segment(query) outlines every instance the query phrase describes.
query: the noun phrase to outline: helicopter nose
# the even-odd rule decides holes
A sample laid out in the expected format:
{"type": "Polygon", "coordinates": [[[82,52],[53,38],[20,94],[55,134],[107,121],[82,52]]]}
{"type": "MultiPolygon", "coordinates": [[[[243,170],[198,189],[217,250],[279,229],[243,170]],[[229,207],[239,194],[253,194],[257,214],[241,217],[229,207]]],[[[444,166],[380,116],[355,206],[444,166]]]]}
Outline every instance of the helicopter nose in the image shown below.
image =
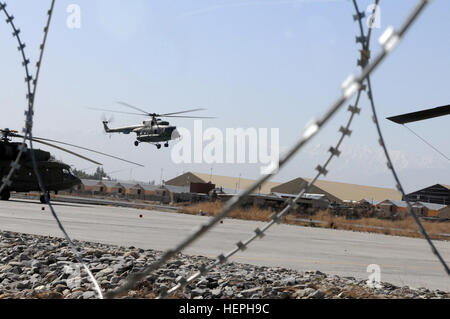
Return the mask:
{"type": "Polygon", "coordinates": [[[76,186],[81,184],[81,179],[76,176],[72,174],[71,177],[71,182],[72,186],[76,186]]]}

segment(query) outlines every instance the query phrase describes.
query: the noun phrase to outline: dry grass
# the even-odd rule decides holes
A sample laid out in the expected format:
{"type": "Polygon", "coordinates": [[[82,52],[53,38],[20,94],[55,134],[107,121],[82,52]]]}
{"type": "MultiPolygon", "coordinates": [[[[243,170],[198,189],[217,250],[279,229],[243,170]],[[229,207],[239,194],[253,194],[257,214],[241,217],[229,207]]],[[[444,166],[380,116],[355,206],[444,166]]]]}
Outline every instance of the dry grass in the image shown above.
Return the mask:
{"type": "MultiPolygon", "coordinates": [[[[408,217],[402,220],[391,220],[372,218],[363,218],[351,220],[341,216],[334,216],[328,211],[321,211],[312,216],[307,216],[299,214],[291,214],[282,219],[284,223],[295,225],[309,226],[367,232],[410,237],[424,237],[418,231],[417,225],[412,217],[408,217]],[[317,220],[324,223],[313,223],[294,220],[299,218],[306,219],[317,220]]],[[[246,209],[237,209],[232,212],[229,217],[247,220],[262,221],[266,222],[271,220],[272,210],[254,207],[246,209]]],[[[223,209],[223,202],[202,202],[188,206],[180,207],[179,212],[183,213],[196,215],[203,211],[206,216],[215,216],[223,209]]],[[[422,221],[423,226],[432,239],[449,240],[450,237],[439,235],[445,233],[450,234],[450,222],[438,222],[422,221]]]]}
{"type": "MultiPolygon", "coordinates": [[[[321,211],[316,214],[308,218],[325,222],[322,224],[317,224],[318,227],[369,232],[391,235],[413,237],[423,237],[418,231],[418,227],[412,216],[406,218],[401,220],[390,220],[374,218],[348,219],[342,216],[333,216],[329,211],[321,211]]],[[[438,239],[449,240],[449,236],[442,236],[439,234],[450,233],[450,222],[434,222],[421,220],[423,226],[432,239],[438,239]]],[[[293,220],[296,218],[302,218],[302,215],[291,215],[286,218],[286,222],[290,224],[296,224],[305,225],[305,222],[300,222],[293,220]]]]}
{"type": "MultiPolygon", "coordinates": [[[[261,209],[256,207],[252,207],[247,209],[236,209],[232,211],[228,217],[246,220],[263,221],[267,222],[271,220],[270,216],[274,213],[270,210],[261,209]]],[[[220,213],[223,207],[223,202],[201,202],[196,204],[180,208],[179,212],[187,214],[191,214],[196,215],[203,211],[206,216],[215,216],[220,213]]]]}

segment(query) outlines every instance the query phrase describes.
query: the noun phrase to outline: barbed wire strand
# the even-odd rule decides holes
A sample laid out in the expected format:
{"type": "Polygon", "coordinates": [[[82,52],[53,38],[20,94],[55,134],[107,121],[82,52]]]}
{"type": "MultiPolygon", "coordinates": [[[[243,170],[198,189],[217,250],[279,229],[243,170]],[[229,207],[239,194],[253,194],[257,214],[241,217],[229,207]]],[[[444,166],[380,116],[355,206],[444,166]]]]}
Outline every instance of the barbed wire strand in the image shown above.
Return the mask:
{"type": "MultiPolygon", "coordinates": [[[[240,241],[236,244],[236,248],[225,255],[219,255],[213,263],[206,267],[204,266],[194,274],[187,278],[183,277],[177,278],[178,284],[169,290],[163,292],[159,295],[158,299],[164,298],[178,290],[185,287],[201,276],[205,275],[209,271],[218,265],[225,262],[235,254],[246,249],[251,242],[267,232],[273,225],[282,220],[280,219],[290,212],[302,197],[304,194],[308,192],[321,175],[326,176],[328,172],[327,168],[334,157],[339,157],[340,153],[339,149],[345,137],[351,135],[350,127],[355,115],[360,113],[361,109],[358,108],[362,92],[367,88],[363,85],[359,88],[354,105],[350,105],[348,109],[350,115],[346,125],[341,127],[339,131],[341,135],[336,145],[329,148],[330,154],[326,162],[321,166],[317,166],[317,175],[308,183],[304,187],[293,201],[286,201],[287,206],[261,230],[261,232],[255,230],[254,235],[244,242],[240,241]]],[[[358,62],[358,66],[362,68],[368,63],[370,57],[370,53],[368,45],[370,42],[371,32],[369,31],[367,36],[365,36],[363,28],[361,28],[361,36],[356,38],[357,42],[361,42],[366,52],[361,51],[361,58],[358,62]]],[[[364,18],[364,14],[361,14],[357,9],[357,14],[355,20],[364,18]]],[[[375,13],[376,7],[374,7],[372,15],[375,13]]],[[[378,5],[379,0],[375,3],[378,5]]]]}
{"type": "MultiPolygon", "coordinates": [[[[2,177],[2,183],[0,187],[0,193],[2,193],[7,187],[12,185],[12,179],[13,175],[16,170],[20,169],[21,165],[19,163],[21,158],[23,154],[27,148],[26,143],[26,136],[29,132],[30,128],[28,121],[28,114],[31,114],[32,109],[28,103],[28,109],[24,111],[26,119],[24,129],[23,127],[22,131],[24,135],[22,142],[18,149],[19,151],[16,157],[15,161],[10,164],[11,167],[6,177],[2,177]]],[[[21,53],[22,57],[22,64],[25,69],[25,81],[27,84],[27,93],[28,91],[27,99],[31,92],[31,86],[30,82],[31,76],[28,67],[29,61],[26,57],[25,50],[24,52],[25,45],[22,41],[20,35],[20,29],[17,29],[14,22],[14,16],[9,14],[6,8],[6,3],[0,3],[0,11],[3,11],[6,17],[6,23],[10,25],[13,31],[13,35],[16,39],[18,43],[18,49],[21,53]]]]}
{"type": "Polygon", "coordinates": [[[443,258],[428,235],[419,218],[414,211],[410,202],[407,197],[391,159],[384,140],[381,129],[378,119],[374,102],[370,78],[367,79],[368,87],[368,94],[372,110],[373,115],[373,119],[379,138],[379,143],[382,148],[384,153],[387,160],[387,168],[391,171],[396,183],[396,188],[401,194],[404,201],[406,202],[408,214],[410,214],[414,219],[419,228],[419,232],[423,235],[430,247],[433,254],[437,257],[439,261],[442,265],[447,274],[450,275],[450,270],[448,266],[443,258]]]}
{"type": "MultiPolygon", "coordinates": [[[[382,132],[381,127],[379,123],[374,100],[372,88],[370,74],[366,80],[368,89],[366,92],[368,98],[370,102],[373,117],[371,117],[376,127],[377,132],[379,139],[379,143],[382,148],[385,155],[387,161],[387,165],[388,169],[392,172],[393,177],[396,183],[397,190],[401,192],[403,200],[407,203],[407,210],[409,214],[413,217],[419,228],[419,232],[423,235],[430,247],[432,252],[436,256],[438,260],[442,265],[447,274],[450,275],[450,271],[448,266],[437,249],[427,233],[415,211],[412,208],[412,206],[407,197],[394,166],[389,154],[382,132]]],[[[356,0],[353,0],[354,5],[357,12],[359,12],[358,6],[356,0]]],[[[375,6],[375,10],[379,4],[379,0],[377,0],[375,6]]],[[[359,24],[362,29],[362,22],[360,19],[359,24]]],[[[368,49],[367,47],[363,49],[368,49]]]]}
{"type": "MultiPolygon", "coordinates": [[[[331,118],[342,106],[363,84],[364,80],[374,71],[385,58],[396,46],[419,15],[432,0],[420,0],[397,32],[393,27],[388,28],[382,36],[383,40],[382,42],[383,50],[374,58],[373,62],[367,65],[363,70],[359,76],[351,75],[342,83],[342,94],[327,110],[318,120],[313,120],[306,128],[302,137],[289,150],[280,160],[278,167],[268,174],[263,176],[244,191],[230,199],[225,205],[222,211],[207,223],[203,225],[195,232],[189,236],[172,249],[165,251],[161,257],[142,271],[129,276],[125,284],[117,289],[106,294],[107,298],[113,298],[121,295],[134,288],[138,282],[166,263],[173,257],[201,237],[234,209],[249,195],[276,173],[277,169],[281,168],[301,149],[312,139],[331,118]]],[[[278,215],[274,215],[271,223],[278,222],[278,215]]],[[[255,235],[260,235],[261,231],[259,228],[255,230],[255,235]]],[[[297,197],[301,196],[303,192],[300,192],[297,197]]]]}
{"type": "MultiPolygon", "coordinates": [[[[22,54],[23,63],[22,64],[25,68],[27,87],[28,112],[25,112],[26,118],[24,133],[24,144],[28,138],[30,145],[30,152],[33,164],[33,168],[40,188],[51,211],[53,217],[68,243],[76,258],[88,275],[96,290],[99,298],[103,300],[103,294],[94,276],[85,263],[77,245],[75,245],[66,231],[55,211],[49,197],[41,178],[34,152],[32,140],[32,130],[34,110],[34,103],[37,90],[37,86],[45,48],[51,21],[54,12],[55,0],[52,0],[50,8],[48,11],[48,16],[46,25],[44,29],[44,36],[43,41],[40,47],[40,53],[38,62],[36,64],[36,75],[34,80],[29,71],[28,66],[30,60],[26,58],[26,55],[24,50],[25,45],[21,40],[19,36],[20,30],[16,28],[13,22],[14,17],[8,14],[6,10],[6,3],[0,4],[0,7],[7,16],[7,23],[10,23],[13,29],[13,34],[17,39],[19,43],[19,49],[22,54]],[[30,82],[33,80],[32,87],[30,82]]],[[[7,185],[11,185],[11,179],[12,173],[10,173],[2,186],[7,185]]],[[[16,161],[18,165],[14,165],[13,169],[19,169],[20,167],[19,161],[21,157],[17,156],[16,161]]],[[[23,146],[20,152],[24,151],[23,146]]]]}

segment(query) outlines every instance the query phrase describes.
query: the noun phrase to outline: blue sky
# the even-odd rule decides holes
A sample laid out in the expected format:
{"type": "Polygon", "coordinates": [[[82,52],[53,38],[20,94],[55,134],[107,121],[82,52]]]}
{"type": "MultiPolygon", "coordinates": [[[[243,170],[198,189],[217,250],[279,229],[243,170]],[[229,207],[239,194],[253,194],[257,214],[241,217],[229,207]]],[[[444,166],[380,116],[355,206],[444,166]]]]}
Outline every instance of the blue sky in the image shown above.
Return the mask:
{"type": "MultiPolygon", "coordinates": [[[[340,84],[351,73],[358,71],[356,64],[358,53],[355,38],[359,31],[352,19],[354,13],[351,1],[170,1],[72,0],[57,1],[36,103],[35,135],[63,140],[123,156],[146,165],[146,169],[136,168],[108,159],[102,159],[106,171],[114,172],[115,178],[159,181],[163,167],[163,180],[189,170],[219,174],[256,178],[259,173],[259,165],[176,165],[170,162],[170,150],[157,151],[153,145],[133,146],[133,136],[115,135],[111,137],[102,133],[101,112],[92,111],[86,107],[106,107],[123,111],[114,101],[123,100],[155,112],[170,112],[198,106],[208,108],[197,115],[217,116],[216,120],[206,120],[203,127],[234,128],[238,127],[279,128],[282,149],[292,145],[310,119],[322,113],[340,93],[340,84]],[[66,7],[73,2],[81,7],[81,29],[68,29],[66,7]]],[[[404,128],[383,119],[388,116],[450,103],[448,80],[450,44],[443,35],[450,27],[450,2],[442,0],[435,0],[424,13],[403,42],[375,73],[372,79],[375,98],[388,146],[408,191],[437,182],[450,184],[449,162],[425,145],[404,128]]],[[[380,186],[393,185],[377,143],[368,103],[364,97],[361,106],[364,110],[354,123],[352,137],[344,142],[342,156],[331,164],[327,179],[380,186]]],[[[0,107],[4,115],[0,117],[0,127],[21,128],[26,103],[23,73],[16,47],[8,26],[4,22],[0,26],[0,87],[0,107]]],[[[336,143],[338,129],[345,121],[347,114],[343,109],[333,120],[274,180],[285,181],[298,176],[311,177],[316,166],[325,160],[329,146],[336,143]]],[[[8,2],[8,8],[15,16],[32,61],[37,58],[48,1],[15,0],[8,2]]],[[[381,28],[374,30],[373,52],[379,52],[378,38],[389,25],[398,26],[417,2],[412,0],[381,1],[381,28]]],[[[447,117],[409,125],[413,129],[449,156],[450,127],[447,117]]],[[[93,168],[90,164],[56,151],[52,151],[58,158],[79,168],[93,168]]],[[[116,114],[113,125],[135,124],[143,118],[116,114]]],[[[191,129],[193,121],[178,119],[173,124],[191,129]]],[[[363,10],[372,2],[358,1],[363,10]]]]}

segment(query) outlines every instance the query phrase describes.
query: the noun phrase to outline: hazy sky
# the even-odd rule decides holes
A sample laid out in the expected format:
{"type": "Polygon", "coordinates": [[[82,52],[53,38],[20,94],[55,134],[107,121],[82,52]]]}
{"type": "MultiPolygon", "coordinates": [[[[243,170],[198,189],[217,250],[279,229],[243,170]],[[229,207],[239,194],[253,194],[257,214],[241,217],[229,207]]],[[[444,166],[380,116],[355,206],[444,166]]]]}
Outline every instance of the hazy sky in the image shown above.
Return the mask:
{"type": "MultiPolygon", "coordinates": [[[[312,118],[319,115],[339,96],[341,83],[349,74],[357,71],[358,47],[354,40],[359,31],[352,18],[354,11],[351,1],[216,1],[78,0],[65,1],[57,0],[36,101],[34,134],[94,148],[144,164],[145,169],[92,155],[103,162],[105,170],[118,179],[160,180],[162,168],[164,180],[188,170],[217,174],[257,178],[260,165],[177,165],[171,162],[170,148],[157,151],[153,145],[133,146],[134,135],[107,135],[102,132],[102,112],[91,111],[88,107],[104,107],[126,111],[114,101],[123,100],[154,112],[172,112],[198,106],[208,108],[196,115],[217,116],[217,119],[203,121],[203,127],[232,128],[280,128],[280,142],[282,150],[292,145],[312,118]],[[68,4],[78,4],[81,9],[81,29],[69,29],[66,25],[68,4]]],[[[372,78],[375,99],[388,147],[408,191],[440,182],[450,184],[449,162],[420,141],[405,128],[384,120],[389,116],[450,103],[448,74],[450,69],[450,42],[446,38],[450,25],[450,1],[434,0],[395,52],[381,65],[372,78]]],[[[385,160],[378,146],[368,102],[365,97],[361,104],[363,111],[355,121],[351,138],[344,142],[341,157],[332,163],[326,179],[379,186],[393,186],[392,178],[386,170],[385,160]]],[[[16,44],[2,16],[0,23],[0,127],[21,128],[26,104],[24,76],[16,44]]],[[[272,180],[285,181],[299,176],[312,177],[314,168],[326,159],[328,148],[338,140],[337,132],[348,116],[344,108],[333,121],[272,180]]],[[[30,59],[36,61],[49,1],[7,0],[9,11],[14,14],[30,59]]],[[[374,29],[373,54],[379,51],[378,38],[389,25],[398,26],[417,2],[413,0],[381,1],[381,29],[374,29]]],[[[449,156],[449,116],[409,125],[417,132],[449,156]]],[[[94,170],[93,165],[67,154],[51,150],[56,157],[80,169],[94,170]]],[[[135,124],[144,119],[140,117],[116,114],[112,126],[135,124]]],[[[170,123],[192,130],[193,120],[173,119],[170,123]]],[[[372,1],[358,1],[363,10],[372,1]]]]}

